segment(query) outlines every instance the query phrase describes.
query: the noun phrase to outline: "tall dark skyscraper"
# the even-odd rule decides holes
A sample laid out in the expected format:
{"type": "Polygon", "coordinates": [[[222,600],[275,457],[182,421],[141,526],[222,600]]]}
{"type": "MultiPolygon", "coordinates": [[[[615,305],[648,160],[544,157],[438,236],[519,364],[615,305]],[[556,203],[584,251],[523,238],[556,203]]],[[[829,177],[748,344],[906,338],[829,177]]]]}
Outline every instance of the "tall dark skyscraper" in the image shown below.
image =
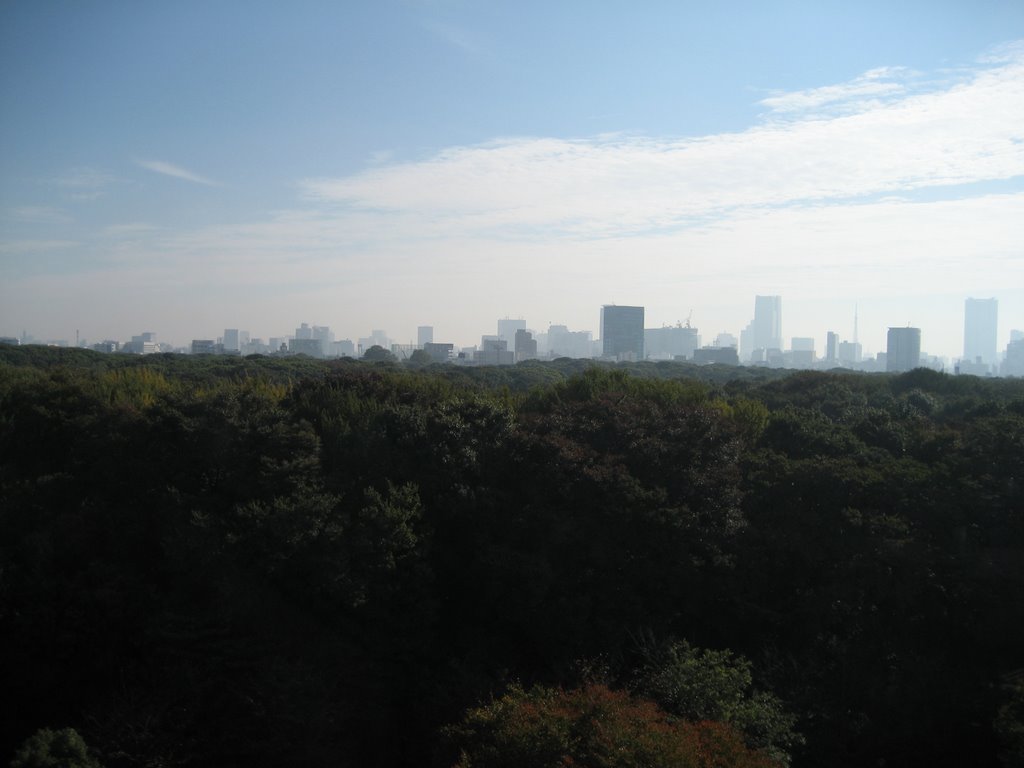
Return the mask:
{"type": "Polygon", "coordinates": [[[921,345],[919,328],[906,327],[904,328],[889,328],[887,336],[886,368],[887,372],[904,372],[912,370],[920,365],[920,357],[921,345]]]}
{"type": "Polygon", "coordinates": [[[967,298],[965,302],[964,325],[964,348],[963,359],[973,363],[980,359],[982,363],[989,365],[997,364],[997,326],[998,304],[996,298],[982,299],[967,298]]]}
{"type": "Polygon", "coordinates": [[[754,349],[782,349],[781,312],[781,296],[756,296],[754,318],[752,326],[753,337],[752,342],[754,349]]]}
{"type": "Polygon", "coordinates": [[[601,312],[601,335],[603,356],[619,359],[644,360],[644,307],[634,306],[604,305],[601,312]]]}

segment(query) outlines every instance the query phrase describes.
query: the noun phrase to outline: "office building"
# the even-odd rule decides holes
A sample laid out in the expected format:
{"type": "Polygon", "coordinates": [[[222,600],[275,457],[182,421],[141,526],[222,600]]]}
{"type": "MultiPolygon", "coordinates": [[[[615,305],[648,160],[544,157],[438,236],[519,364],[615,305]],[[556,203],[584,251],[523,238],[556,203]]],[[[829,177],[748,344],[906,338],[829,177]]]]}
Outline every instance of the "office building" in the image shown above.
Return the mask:
{"type": "Polygon", "coordinates": [[[329,356],[331,352],[331,346],[334,340],[334,335],[327,326],[313,326],[311,334],[311,338],[319,342],[321,347],[320,355],[325,357],[329,356]]]}
{"type": "Polygon", "coordinates": [[[525,319],[513,319],[506,317],[497,321],[497,338],[505,341],[508,349],[514,349],[515,340],[517,331],[526,329],[525,319]]]}
{"type": "Polygon", "coordinates": [[[920,363],[921,351],[920,328],[904,327],[906,328],[889,328],[887,336],[886,363],[886,372],[906,372],[918,367],[920,363]]]}
{"type": "Polygon", "coordinates": [[[643,360],[645,355],[644,338],[644,306],[628,306],[604,305],[601,311],[601,326],[602,356],[618,360],[643,360]]]}
{"type": "Polygon", "coordinates": [[[971,363],[980,363],[986,366],[991,366],[997,363],[997,326],[998,304],[996,298],[982,299],[967,298],[965,302],[964,323],[964,348],[963,359],[971,363]]]}
{"type": "Polygon", "coordinates": [[[551,325],[546,336],[546,355],[553,359],[561,357],[581,359],[592,357],[592,335],[590,331],[570,331],[566,325],[551,325]]]}
{"type": "Polygon", "coordinates": [[[833,365],[838,362],[838,345],[839,343],[838,336],[835,332],[829,331],[826,337],[826,354],[825,359],[826,363],[833,365]]]}
{"type": "Polygon", "coordinates": [[[739,346],[738,350],[741,361],[745,362],[751,362],[753,358],[754,347],[753,346],[753,321],[751,321],[740,331],[739,340],[739,346]]]}
{"type": "Polygon", "coordinates": [[[1011,333],[1011,340],[1006,348],[1004,361],[1002,362],[1001,372],[1003,376],[1024,377],[1024,336],[1019,331],[1011,333]]]}
{"type": "Polygon", "coordinates": [[[487,365],[512,365],[515,361],[515,352],[508,350],[506,341],[495,336],[484,336],[482,339],[482,349],[475,351],[473,358],[476,363],[487,365]]]}
{"type": "Polygon", "coordinates": [[[367,350],[374,346],[380,346],[386,350],[389,349],[392,342],[388,337],[386,331],[382,329],[373,329],[368,337],[358,337],[358,350],[361,355],[367,350]]]}
{"type": "Polygon", "coordinates": [[[693,362],[701,365],[710,364],[739,365],[739,359],[736,347],[730,346],[726,347],[702,347],[694,350],[692,357],[693,362]]]}
{"type": "Polygon", "coordinates": [[[515,336],[515,346],[514,348],[516,361],[528,360],[537,358],[537,341],[533,338],[532,333],[524,329],[517,329],[515,336]]]}
{"type": "Polygon", "coordinates": [[[356,357],[356,348],[354,343],[349,339],[337,340],[331,343],[331,357],[356,357]]]}
{"type": "Polygon", "coordinates": [[[126,343],[122,346],[120,351],[131,354],[154,354],[160,351],[158,343],[156,341],[156,334],[153,332],[145,332],[139,335],[133,336],[131,341],[126,343]]]}
{"type": "Polygon", "coordinates": [[[791,340],[790,350],[787,357],[787,367],[796,368],[809,368],[813,367],[816,359],[815,348],[815,340],[811,337],[793,337],[791,340]]]}
{"type": "Polygon", "coordinates": [[[422,348],[430,357],[432,362],[443,363],[448,362],[451,358],[453,353],[454,345],[450,343],[427,342],[422,348]]]}
{"type": "Polygon", "coordinates": [[[421,350],[428,344],[433,343],[433,326],[417,326],[417,345],[421,350]]]}
{"type": "Polygon", "coordinates": [[[845,366],[850,366],[858,364],[862,361],[862,345],[858,342],[843,341],[838,344],[838,361],[845,366]]]}
{"type": "Polygon", "coordinates": [[[695,352],[701,345],[701,339],[698,329],[678,324],[676,326],[648,329],[644,329],[644,356],[649,359],[662,360],[672,360],[678,358],[692,360],[695,352]]]}
{"type": "Polygon", "coordinates": [[[719,348],[726,348],[731,347],[738,350],[739,342],[736,336],[727,332],[720,332],[716,337],[713,346],[719,348]]]}
{"type": "Polygon", "coordinates": [[[323,358],[323,349],[322,342],[318,339],[307,337],[298,337],[288,341],[288,351],[293,354],[302,354],[317,358],[323,358]]]}
{"type": "Polygon", "coordinates": [[[756,296],[754,317],[752,325],[752,344],[754,349],[777,350],[782,350],[781,307],[781,296],[756,296]]]}

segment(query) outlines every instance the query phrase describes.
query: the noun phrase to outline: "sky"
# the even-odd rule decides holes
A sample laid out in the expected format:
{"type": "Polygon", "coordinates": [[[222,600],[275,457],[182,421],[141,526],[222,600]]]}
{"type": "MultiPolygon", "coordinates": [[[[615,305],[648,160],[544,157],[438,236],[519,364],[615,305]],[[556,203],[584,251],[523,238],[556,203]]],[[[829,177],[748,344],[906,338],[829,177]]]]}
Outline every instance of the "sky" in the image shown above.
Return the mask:
{"type": "Polygon", "coordinates": [[[784,338],[813,336],[820,355],[829,329],[852,341],[855,310],[865,352],[883,351],[889,326],[920,326],[923,351],[952,358],[962,354],[964,298],[998,298],[1000,350],[1024,323],[1024,4],[1018,0],[750,2],[482,2],[469,0],[82,2],[0,0],[0,335],[56,339],[124,339],[147,330],[178,346],[239,327],[262,339],[289,334],[302,322],[330,326],[339,338],[358,338],[379,327],[397,342],[415,341],[417,325],[434,325],[435,340],[477,345],[501,317],[523,318],[537,332],[557,323],[597,334],[603,304],[645,305],[648,328],[691,321],[708,344],[720,332],[738,333],[751,319],[756,294],[781,295],[784,338]]]}

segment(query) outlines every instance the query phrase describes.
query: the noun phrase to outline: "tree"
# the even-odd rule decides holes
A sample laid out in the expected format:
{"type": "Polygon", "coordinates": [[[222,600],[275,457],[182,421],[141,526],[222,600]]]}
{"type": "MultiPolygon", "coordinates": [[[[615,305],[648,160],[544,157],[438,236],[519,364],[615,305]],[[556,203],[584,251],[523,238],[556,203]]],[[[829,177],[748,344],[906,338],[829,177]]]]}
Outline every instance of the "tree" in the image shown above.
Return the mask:
{"type": "Polygon", "coordinates": [[[994,729],[1001,744],[1000,760],[1005,768],[1024,768],[1024,678],[1018,671],[1017,676],[1022,678],[1015,684],[1007,685],[1009,692],[1008,700],[999,708],[994,724],[994,729]]]}
{"type": "Polygon", "coordinates": [[[747,745],[764,751],[780,764],[789,765],[789,748],[802,742],[802,738],[792,730],[796,718],[784,709],[781,701],[771,693],[753,689],[751,662],[726,650],[700,649],[682,640],[659,647],[641,649],[647,658],[645,665],[639,672],[637,688],[640,693],[654,701],[667,712],[691,720],[710,720],[726,722],[745,734],[747,745]]]}
{"type": "Polygon", "coordinates": [[[103,768],[96,759],[89,755],[88,748],[84,740],[74,728],[67,728],[56,730],[41,728],[26,740],[16,753],[10,768],[103,768]]]}
{"type": "Polygon", "coordinates": [[[377,362],[396,362],[397,358],[394,354],[379,345],[374,345],[365,351],[362,359],[366,361],[377,362]]]}
{"type": "Polygon", "coordinates": [[[689,723],[668,715],[652,703],[595,683],[582,688],[566,690],[537,686],[528,691],[516,684],[502,697],[483,707],[469,709],[460,723],[445,730],[461,753],[454,768],[521,768],[525,766],[577,766],[581,768],[769,768],[772,764],[766,756],[745,746],[740,735],[728,725],[711,722],[689,723]]]}
{"type": "Polygon", "coordinates": [[[433,358],[424,349],[416,349],[411,354],[408,360],[409,363],[416,365],[428,365],[433,362],[433,358]]]}

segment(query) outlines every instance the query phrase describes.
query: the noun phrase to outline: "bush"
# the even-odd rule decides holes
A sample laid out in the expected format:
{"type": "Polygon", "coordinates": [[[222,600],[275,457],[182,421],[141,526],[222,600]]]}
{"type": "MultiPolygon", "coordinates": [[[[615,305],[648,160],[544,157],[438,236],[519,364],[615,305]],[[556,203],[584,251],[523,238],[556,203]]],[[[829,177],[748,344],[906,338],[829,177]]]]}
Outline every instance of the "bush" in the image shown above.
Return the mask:
{"type": "Polygon", "coordinates": [[[66,728],[56,731],[46,727],[38,730],[24,742],[11,763],[11,768],[102,768],[101,764],[88,754],[88,747],[83,739],[74,728],[66,728]]]}

